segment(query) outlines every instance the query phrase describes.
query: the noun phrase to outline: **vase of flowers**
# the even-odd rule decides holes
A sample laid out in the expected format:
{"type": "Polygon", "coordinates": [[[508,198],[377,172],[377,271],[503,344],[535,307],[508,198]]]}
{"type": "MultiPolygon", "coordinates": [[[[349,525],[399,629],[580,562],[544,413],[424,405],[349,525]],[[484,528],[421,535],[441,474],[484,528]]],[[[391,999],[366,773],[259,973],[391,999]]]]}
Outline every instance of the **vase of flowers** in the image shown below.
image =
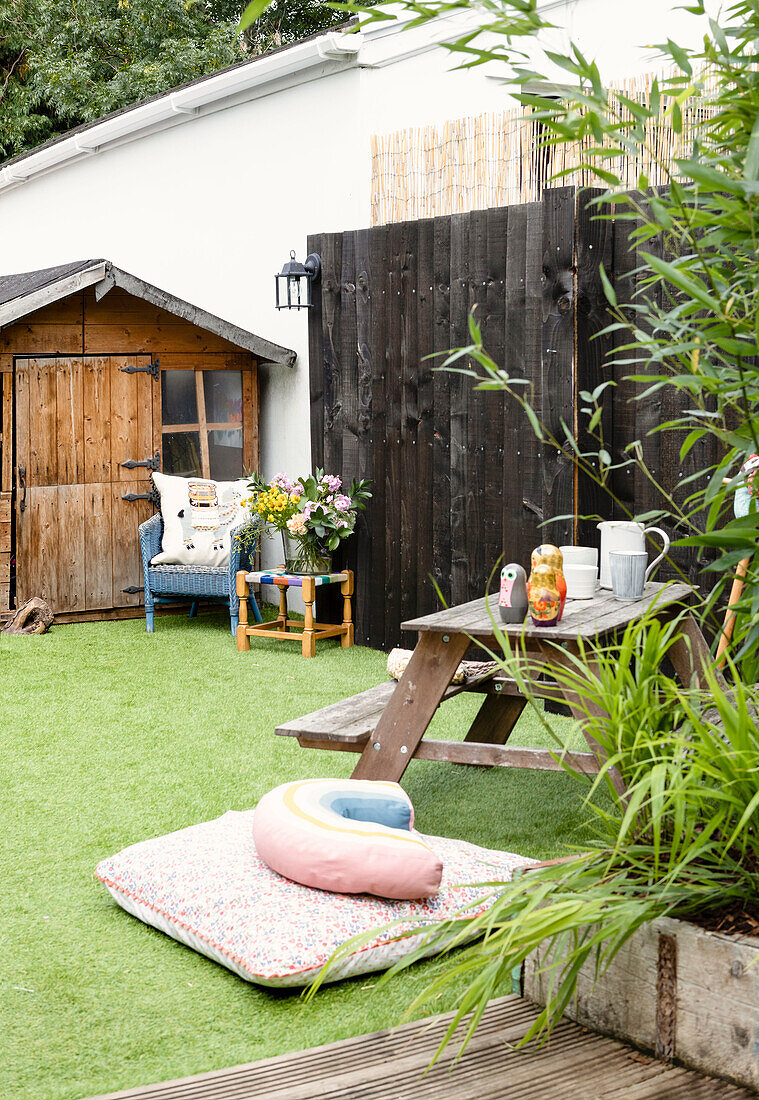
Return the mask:
{"type": "Polygon", "coordinates": [[[288,573],[299,575],[314,575],[329,574],[332,569],[332,555],[318,547],[311,547],[287,529],[281,529],[285,568],[288,573]]]}
{"type": "Polygon", "coordinates": [[[331,572],[331,555],[343,540],[353,534],[358,511],[363,510],[371,495],[368,481],[354,479],[349,490],[344,490],[341,478],[318,469],[313,474],[293,480],[283,473],[277,474],[268,484],[254,474],[249,484],[251,495],[249,504],[253,513],[257,513],[270,530],[280,531],[282,537],[286,570],[297,575],[325,574],[331,572]]]}

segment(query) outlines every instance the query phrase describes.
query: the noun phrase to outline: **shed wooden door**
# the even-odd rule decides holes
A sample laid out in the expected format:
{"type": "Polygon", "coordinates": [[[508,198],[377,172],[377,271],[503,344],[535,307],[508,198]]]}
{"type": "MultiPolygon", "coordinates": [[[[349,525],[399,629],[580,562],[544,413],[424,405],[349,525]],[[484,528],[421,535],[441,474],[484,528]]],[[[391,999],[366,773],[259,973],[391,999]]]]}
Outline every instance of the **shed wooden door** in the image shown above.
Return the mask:
{"type": "Polygon", "coordinates": [[[20,359],[15,360],[15,423],[17,485],[16,518],[17,604],[36,594],[42,597],[59,613],[124,607],[142,602],[142,593],[127,594],[123,589],[143,585],[136,527],[153,512],[150,500],[124,500],[126,493],[147,494],[152,490],[147,468],[124,468],[125,460],[145,461],[155,453],[153,404],[157,401],[157,383],[149,373],[133,369],[149,365],[149,356],[79,356],[20,359]]]}

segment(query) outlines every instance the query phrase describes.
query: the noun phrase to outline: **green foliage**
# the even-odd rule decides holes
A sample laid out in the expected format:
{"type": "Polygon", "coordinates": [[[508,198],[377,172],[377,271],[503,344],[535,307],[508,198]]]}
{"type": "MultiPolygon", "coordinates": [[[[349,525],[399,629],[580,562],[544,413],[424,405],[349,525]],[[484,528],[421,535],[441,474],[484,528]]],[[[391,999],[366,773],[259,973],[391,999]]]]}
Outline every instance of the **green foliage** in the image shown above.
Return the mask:
{"type": "MultiPolygon", "coordinates": [[[[478,388],[502,391],[521,405],[537,437],[573,455],[576,467],[611,493],[613,471],[634,465],[658,492],[660,507],[638,519],[665,519],[686,535],[679,542],[718,552],[711,569],[718,579],[698,613],[706,617],[731,579],[739,559],[756,554],[759,514],[732,521],[732,503],[744,459],[759,448],[759,8],[757,0],[733,0],[694,51],[669,41],[656,48],[653,66],[667,71],[641,99],[609,94],[595,65],[573,43],[565,54],[544,49],[537,64],[517,49],[521,38],[534,38],[538,51],[550,25],[539,13],[537,0],[401,0],[391,14],[348,3],[337,6],[360,15],[362,24],[403,11],[417,27],[444,13],[477,10],[481,28],[446,46],[466,68],[501,61],[504,82],[545,133],[545,144],[581,146],[585,166],[605,190],[595,201],[597,216],[628,220],[639,261],[631,304],[622,304],[630,287],[614,287],[602,272],[616,348],[615,361],[638,384],[641,401],[669,390],[682,413],[654,429],[679,438],[681,463],[698,442],[709,441],[718,457],[711,467],[681,479],[677,494],[667,492],[644,465],[640,440],[614,459],[603,437],[603,400],[611,381],[579,394],[591,441],[582,451],[570,426],[562,425],[563,438],[552,434],[534,411],[529,383],[512,377],[487,354],[475,316],[470,319],[470,346],[450,351],[443,367],[470,376],[478,388]],[[666,184],[652,192],[641,170],[636,193],[627,191],[616,169],[622,160],[655,164],[666,184]],[[682,143],[673,157],[656,139],[662,109],[682,143]],[[567,74],[557,99],[556,67],[567,74]]],[[[608,785],[612,807],[597,811],[598,838],[590,851],[565,864],[527,873],[513,884],[493,884],[495,903],[486,917],[452,922],[429,935],[452,948],[477,931],[482,941],[465,949],[423,996],[432,999],[452,980],[468,980],[457,1019],[472,1011],[471,1035],[489,998],[503,990],[512,969],[539,947],[548,981],[548,1002],[534,1032],[553,1027],[576,989],[578,970],[590,958],[603,968],[642,922],[667,913],[687,915],[759,897],[759,690],[741,686],[759,679],[759,571],[755,559],[749,568],[735,633],[738,667],[731,661],[732,693],[718,674],[708,672],[706,688],[679,685],[661,672],[661,662],[679,634],[679,623],[663,627],[653,615],[628,628],[618,649],[592,649],[555,677],[585,698],[586,731],[601,747],[606,763],[595,782],[608,785]],[[623,798],[610,780],[622,779],[623,798]]],[[[526,656],[510,652],[507,636],[500,635],[504,666],[529,694],[526,656]]],[[[699,1],[686,10],[704,15],[699,1]]]]}
{"type": "Polygon", "coordinates": [[[28,81],[30,46],[37,32],[37,15],[34,0],[11,0],[10,3],[0,5],[0,160],[44,140],[51,134],[51,115],[28,81]]]}
{"type": "MultiPolygon", "coordinates": [[[[586,700],[586,734],[598,743],[605,763],[589,789],[587,808],[595,819],[596,835],[585,851],[566,862],[528,872],[508,884],[493,882],[494,903],[487,913],[472,917],[466,913],[425,933],[419,949],[388,972],[387,980],[420,958],[432,943],[447,952],[464,947],[414,1002],[414,1012],[465,979],[468,984],[443,1045],[447,1044],[463,1015],[474,1013],[464,1036],[470,1038],[489,1000],[507,988],[513,969],[539,948],[548,994],[546,1006],[523,1041],[555,1025],[574,994],[579,968],[590,961],[603,970],[642,922],[669,914],[685,917],[736,902],[749,903],[759,897],[759,728],[753,716],[759,693],[739,686],[728,694],[719,675],[710,672],[703,690],[686,689],[661,672],[661,666],[682,631],[680,619],[662,625],[654,607],[644,619],[630,625],[614,646],[583,648],[569,666],[555,671],[558,684],[586,700]],[[607,787],[608,797],[602,804],[593,798],[599,783],[607,787]],[[621,779],[626,794],[620,795],[613,779],[621,779]]],[[[509,640],[495,625],[503,651],[502,666],[530,696],[530,679],[537,671],[523,650],[510,651],[509,640]]],[[[533,698],[532,705],[549,735],[553,729],[533,698]]],[[[360,942],[357,937],[337,953],[329,965],[360,942]]],[[[557,754],[561,760],[567,744],[555,736],[557,754]]]]}
{"type": "Polygon", "coordinates": [[[11,0],[0,6],[0,160],[20,154],[50,137],[166,90],[344,21],[344,17],[317,0],[278,0],[241,39],[238,26],[245,0],[11,0]]]}
{"type": "Polygon", "coordinates": [[[13,24],[15,49],[24,56],[13,68],[13,55],[3,59],[5,83],[0,89],[0,155],[6,158],[22,152],[44,139],[243,59],[234,17],[219,21],[213,15],[208,4],[199,0],[15,0],[4,18],[13,24]]]}
{"type": "Polygon", "coordinates": [[[263,52],[301,39],[344,23],[346,18],[343,13],[333,10],[332,5],[318,0],[259,0],[246,6],[240,25],[242,29],[247,29],[246,38],[254,52],[263,52]]]}

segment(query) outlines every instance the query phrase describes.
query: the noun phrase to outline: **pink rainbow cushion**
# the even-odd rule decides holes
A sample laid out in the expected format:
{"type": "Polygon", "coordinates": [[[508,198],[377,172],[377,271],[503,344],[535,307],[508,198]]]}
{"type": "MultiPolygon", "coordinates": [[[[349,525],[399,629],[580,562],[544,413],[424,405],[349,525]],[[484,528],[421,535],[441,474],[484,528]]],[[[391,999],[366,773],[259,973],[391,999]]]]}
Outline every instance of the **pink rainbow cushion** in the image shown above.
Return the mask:
{"type": "MultiPolygon", "coordinates": [[[[516,869],[531,865],[535,861],[512,853],[490,850],[459,840],[430,836],[423,837],[445,866],[440,890],[434,898],[395,902],[378,897],[332,893],[301,886],[272,871],[258,856],[253,841],[253,824],[257,811],[230,811],[219,818],[135,844],[100,862],[95,873],[119,905],[132,915],[231,970],[245,980],[269,987],[303,986],[313,979],[338,948],[351,938],[374,930],[374,934],[344,955],[329,971],[329,981],[387,968],[420,946],[420,935],[402,935],[460,915],[467,919],[489,908],[498,889],[489,884],[509,881],[516,869]]],[[[122,937],[129,932],[116,922],[113,937],[122,937]]],[[[424,952],[431,955],[440,950],[440,944],[424,952]]]]}
{"type": "Polygon", "coordinates": [[[441,859],[413,827],[413,805],[399,784],[383,781],[319,779],[285,783],[266,794],[257,805],[252,832],[258,855],[276,872],[302,885],[347,894],[366,893],[393,899],[410,899],[434,896],[439,890],[443,869],[441,859]]]}

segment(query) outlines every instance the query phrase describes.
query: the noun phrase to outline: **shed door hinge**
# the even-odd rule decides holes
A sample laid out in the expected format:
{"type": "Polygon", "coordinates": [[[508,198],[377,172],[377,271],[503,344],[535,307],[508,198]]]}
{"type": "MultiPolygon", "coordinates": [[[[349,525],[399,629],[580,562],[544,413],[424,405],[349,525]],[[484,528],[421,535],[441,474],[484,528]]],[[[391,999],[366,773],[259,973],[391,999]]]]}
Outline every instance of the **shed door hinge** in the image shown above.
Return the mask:
{"type": "Polygon", "coordinates": [[[157,450],[153,457],[144,460],[138,461],[130,459],[119,464],[124,468],[131,469],[142,467],[146,468],[152,471],[158,471],[160,456],[157,450]]]}
{"type": "Polygon", "coordinates": [[[137,594],[144,591],[144,587],[131,585],[132,586],[127,587],[122,590],[123,593],[132,595],[137,594]]]}
{"type": "Polygon", "coordinates": [[[160,495],[154,488],[151,492],[145,493],[136,493],[130,492],[122,495],[121,499],[127,501],[145,500],[150,501],[156,506],[160,504],[160,495]]]}
{"type": "Polygon", "coordinates": [[[158,381],[160,369],[159,364],[159,359],[157,356],[156,360],[145,366],[128,366],[120,368],[123,373],[133,374],[136,373],[148,373],[153,377],[154,381],[158,381]]]}

